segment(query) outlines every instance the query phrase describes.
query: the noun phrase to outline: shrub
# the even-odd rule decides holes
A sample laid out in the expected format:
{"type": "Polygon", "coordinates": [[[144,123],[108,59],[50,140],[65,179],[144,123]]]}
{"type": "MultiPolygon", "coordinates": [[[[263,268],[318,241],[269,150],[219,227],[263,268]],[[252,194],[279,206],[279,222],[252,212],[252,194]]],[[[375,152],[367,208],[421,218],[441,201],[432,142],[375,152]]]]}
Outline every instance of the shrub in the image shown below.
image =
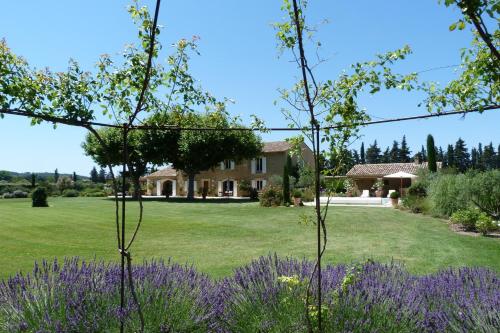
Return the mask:
{"type": "Polygon", "coordinates": [[[477,219],[475,224],[476,230],[484,235],[486,235],[490,232],[497,230],[497,226],[494,222],[491,217],[487,216],[484,212],[480,213],[477,219]]]}
{"type": "Polygon", "coordinates": [[[15,198],[26,198],[28,197],[28,193],[20,190],[17,190],[12,193],[15,198]]]}
{"type": "Polygon", "coordinates": [[[79,196],[79,192],[77,190],[71,189],[66,189],[62,192],[62,196],[65,197],[77,197],[79,196]]]}
{"type": "Polygon", "coordinates": [[[94,190],[90,191],[86,191],[79,194],[82,196],[87,197],[106,197],[107,195],[108,194],[104,191],[100,190],[94,190]]]}
{"type": "Polygon", "coordinates": [[[303,188],[302,195],[302,200],[305,202],[309,202],[314,201],[315,197],[315,194],[313,188],[309,187],[304,189],[303,188]]]}
{"type": "Polygon", "coordinates": [[[450,217],[454,212],[469,206],[470,200],[469,201],[468,179],[465,175],[461,174],[456,175],[452,174],[441,174],[430,182],[428,197],[429,197],[433,213],[438,216],[450,217]]]}
{"type": "Polygon", "coordinates": [[[400,197],[399,192],[395,191],[396,192],[391,192],[390,197],[392,199],[398,199],[400,197]]]}
{"type": "Polygon", "coordinates": [[[427,189],[424,183],[420,182],[417,182],[413,184],[408,188],[408,194],[411,195],[419,197],[426,197],[427,195],[427,189]]]}
{"type": "Polygon", "coordinates": [[[282,176],[278,175],[273,175],[269,177],[269,185],[282,186],[283,182],[283,180],[282,176]]]}
{"type": "Polygon", "coordinates": [[[43,187],[37,187],[32,193],[32,207],[48,207],[47,198],[47,192],[45,188],[43,187]]]}
{"type": "Polygon", "coordinates": [[[469,185],[470,187],[471,200],[481,210],[493,218],[499,219],[500,215],[500,169],[482,172],[477,174],[472,177],[469,185]]]}
{"type": "Polygon", "coordinates": [[[7,193],[9,192],[5,193],[4,192],[3,197],[4,199],[8,199],[15,198],[14,194],[12,193],[7,193]]]}
{"type": "Polygon", "coordinates": [[[407,209],[408,209],[413,213],[427,213],[429,210],[429,204],[426,198],[410,195],[406,195],[408,196],[403,197],[401,201],[402,206],[407,209]]]}
{"type": "Polygon", "coordinates": [[[249,196],[251,200],[255,200],[259,198],[259,194],[257,189],[255,188],[251,188],[250,187],[249,196]]]}
{"type": "Polygon", "coordinates": [[[274,185],[268,185],[261,191],[259,199],[260,201],[260,205],[264,207],[272,207],[279,206],[282,204],[283,200],[283,196],[281,187],[274,185]]]}
{"type": "Polygon", "coordinates": [[[479,210],[472,208],[462,209],[455,212],[451,215],[450,221],[454,224],[460,224],[467,231],[474,231],[476,228],[476,223],[478,219],[480,214],[479,210]]]}

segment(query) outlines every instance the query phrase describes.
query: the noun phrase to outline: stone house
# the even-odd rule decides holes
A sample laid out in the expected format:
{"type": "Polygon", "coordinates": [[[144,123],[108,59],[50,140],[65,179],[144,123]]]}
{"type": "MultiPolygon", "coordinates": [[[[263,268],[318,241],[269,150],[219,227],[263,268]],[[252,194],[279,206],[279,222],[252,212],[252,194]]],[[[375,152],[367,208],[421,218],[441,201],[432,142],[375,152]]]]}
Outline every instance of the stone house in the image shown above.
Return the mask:
{"type": "MultiPolygon", "coordinates": [[[[218,165],[210,170],[201,172],[195,176],[194,187],[195,195],[200,195],[205,187],[208,196],[244,196],[248,193],[239,193],[238,185],[244,180],[252,187],[259,191],[266,186],[273,175],[277,175],[282,176],[287,157],[292,146],[286,141],[265,142],[260,157],[250,160],[244,160],[238,163],[232,160],[221,161],[218,165]]],[[[172,196],[185,196],[187,193],[187,188],[188,184],[187,177],[182,171],[168,167],[143,177],[141,180],[146,181],[147,195],[158,196],[164,196],[168,194],[172,196]]],[[[314,162],[313,153],[307,145],[302,144],[302,160],[308,165],[313,166],[314,162]]],[[[296,156],[292,156],[292,163],[296,164],[298,160],[296,156]]]]}

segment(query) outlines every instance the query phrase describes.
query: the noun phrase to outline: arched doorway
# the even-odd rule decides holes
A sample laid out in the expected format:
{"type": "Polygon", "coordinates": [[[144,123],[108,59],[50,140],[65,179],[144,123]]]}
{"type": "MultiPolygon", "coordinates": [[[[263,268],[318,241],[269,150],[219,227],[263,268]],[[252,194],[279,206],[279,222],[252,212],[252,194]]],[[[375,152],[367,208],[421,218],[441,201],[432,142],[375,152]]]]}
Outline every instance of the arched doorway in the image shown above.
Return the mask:
{"type": "Polygon", "coordinates": [[[170,180],[166,180],[162,185],[162,189],[161,193],[164,197],[165,195],[168,199],[168,197],[172,196],[173,192],[173,182],[170,180]]]}

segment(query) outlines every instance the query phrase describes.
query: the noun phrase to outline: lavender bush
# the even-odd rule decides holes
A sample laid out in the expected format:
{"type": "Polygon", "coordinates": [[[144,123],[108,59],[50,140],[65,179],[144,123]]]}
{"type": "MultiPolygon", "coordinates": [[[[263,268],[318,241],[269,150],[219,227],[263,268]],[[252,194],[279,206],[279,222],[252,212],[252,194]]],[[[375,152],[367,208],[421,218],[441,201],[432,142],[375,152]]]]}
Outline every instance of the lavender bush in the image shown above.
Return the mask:
{"type": "MultiPolygon", "coordinates": [[[[497,332],[500,326],[500,279],[497,273],[486,269],[474,268],[448,269],[428,276],[413,276],[396,264],[384,265],[370,262],[352,266],[339,265],[325,267],[323,273],[323,306],[318,310],[314,296],[316,286],[313,287],[310,311],[313,328],[319,311],[324,315],[325,332],[497,332]]],[[[232,276],[218,281],[213,281],[191,268],[170,262],[152,262],[134,267],[133,275],[146,323],[146,332],[307,332],[304,302],[308,280],[313,268],[313,262],[266,255],[236,270],[232,276]]],[[[139,321],[134,303],[130,300],[123,314],[119,308],[119,267],[115,265],[71,259],[60,265],[57,261],[36,265],[32,273],[27,275],[19,274],[0,284],[0,330],[8,332],[115,332],[121,316],[127,317],[127,331],[139,331],[139,321]]]]}

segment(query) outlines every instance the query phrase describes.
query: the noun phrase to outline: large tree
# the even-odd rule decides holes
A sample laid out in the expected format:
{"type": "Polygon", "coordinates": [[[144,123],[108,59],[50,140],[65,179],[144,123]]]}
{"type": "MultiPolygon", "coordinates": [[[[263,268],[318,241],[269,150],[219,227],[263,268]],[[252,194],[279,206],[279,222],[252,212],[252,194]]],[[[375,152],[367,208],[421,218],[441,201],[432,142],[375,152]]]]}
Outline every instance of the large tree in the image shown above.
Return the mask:
{"type": "Polygon", "coordinates": [[[366,159],[367,163],[373,164],[380,163],[381,157],[381,151],[379,147],[378,148],[377,140],[375,140],[373,144],[369,146],[369,147],[366,152],[366,159]]]}
{"type": "MultiPolygon", "coordinates": [[[[128,169],[128,174],[134,186],[134,197],[137,198],[140,193],[140,185],[139,178],[146,173],[148,165],[161,165],[167,163],[169,159],[168,155],[177,144],[179,134],[175,131],[134,130],[128,133],[128,143],[127,147],[128,161],[127,165],[128,169]]],[[[102,167],[107,165],[118,166],[122,165],[124,152],[123,145],[123,131],[118,128],[102,128],[97,131],[100,138],[100,140],[92,133],[87,134],[85,140],[82,144],[85,154],[91,157],[96,163],[102,167]]],[[[101,181],[98,173],[94,167],[95,175],[95,182],[101,181]]]]}
{"type": "Polygon", "coordinates": [[[229,159],[237,163],[245,159],[250,159],[261,155],[262,146],[261,139],[252,132],[245,130],[237,130],[243,127],[236,119],[230,118],[226,111],[219,109],[211,112],[203,113],[187,113],[178,116],[176,125],[181,125],[185,127],[220,128],[220,130],[193,131],[189,130],[181,132],[179,136],[175,154],[169,156],[168,160],[176,169],[181,170],[188,176],[188,191],[187,195],[188,199],[194,198],[194,176],[200,172],[208,170],[216,166],[222,161],[229,159]],[[223,130],[229,127],[234,128],[234,130],[223,130]]]}
{"type": "Polygon", "coordinates": [[[411,152],[407,144],[405,135],[404,134],[401,142],[401,146],[399,152],[399,162],[403,163],[407,163],[410,162],[410,156],[411,152]]]}
{"type": "Polygon", "coordinates": [[[470,162],[470,157],[465,142],[460,138],[459,138],[456,143],[453,151],[454,153],[454,164],[458,170],[458,171],[463,172],[464,172],[469,168],[470,162]]]}
{"type": "Polygon", "coordinates": [[[366,163],[365,154],[364,142],[362,142],[360,150],[360,162],[361,164],[365,164],[366,163]]]}
{"type": "Polygon", "coordinates": [[[395,140],[394,139],[392,147],[390,151],[390,162],[392,163],[396,163],[400,162],[400,154],[399,143],[395,140]]]}
{"type": "Polygon", "coordinates": [[[429,96],[425,102],[429,111],[442,111],[450,107],[459,110],[477,109],[481,110],[488,106],[500,104],[500,54],[498,50],[500,45],[500,31],[498,27],[500,8],[498,1],[484,0],[443,0],[445,5],[459,8],[463,16],[456,22],[450,25],[450,30],[462,30],[470,26],[473,32],[473,38],[470,47],[461,51],[461,64],[457,78],[449,82],[443,89],[437,83],[423,84],[429,96]]]}

